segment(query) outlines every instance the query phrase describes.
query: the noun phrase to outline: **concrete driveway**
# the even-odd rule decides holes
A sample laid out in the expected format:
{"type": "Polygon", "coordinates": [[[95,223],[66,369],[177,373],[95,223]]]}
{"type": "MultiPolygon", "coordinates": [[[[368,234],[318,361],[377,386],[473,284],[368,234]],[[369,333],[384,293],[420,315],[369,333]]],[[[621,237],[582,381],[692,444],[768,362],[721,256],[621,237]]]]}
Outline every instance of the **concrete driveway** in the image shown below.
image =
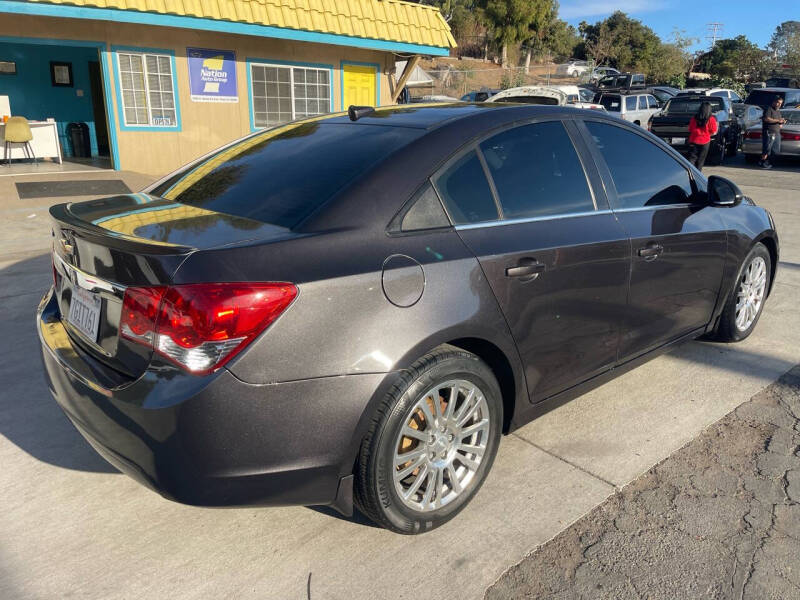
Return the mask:
{"type": "Polygon", "coordinates": [[[202,509],[172,504],[112,470],[77,434],[50,397],[41,375],[33,320],[35,306],[51,280],[45,201],[29,206],[17,200],[0,205],[0,568],[0,598],[313,598],[480,598],[501,573],[686,443],[800,362],[798,298],[800,287],[800,170],[797,165],[764,173],[737,161],[736,165],[707,170],[733,178],[750,195],[773,212],[781,237],[781,258],[776,285],[755,334],[739,345],[692,342],[550,413],[503,440],[491,476],[472,504],[454,522],[421,537],[402,537],[374,527],[361,518],[344,519],[326,508],[202,509]]]}

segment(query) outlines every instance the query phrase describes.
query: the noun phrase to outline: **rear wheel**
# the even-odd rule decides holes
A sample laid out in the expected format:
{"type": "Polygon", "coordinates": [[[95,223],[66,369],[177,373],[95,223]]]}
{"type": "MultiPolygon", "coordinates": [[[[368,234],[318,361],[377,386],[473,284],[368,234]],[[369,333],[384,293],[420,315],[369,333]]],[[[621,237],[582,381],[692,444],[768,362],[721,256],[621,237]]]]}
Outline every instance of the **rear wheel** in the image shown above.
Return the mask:
{"type": "Polygon", "coordinates": [[[735,135],[732,140],[728,140],[726,151],[726,157],[736,157],[740,143],[739,136],[735,135]]]}
{"type": "Polygon", "coordinates": [[[489,367],[475,355],[450,346],[442,346],[418,360],[384,398],[361,445],[355,480],[355,501],[361,511],[378,524],[399,533],[412,534],[428,531],[448,521],[464,508],[481,486],[495,458],[502,427],[502,402],[498,383],[489,367]]]}
{"type": "Polygon", "coordinates": [[[721,139],[717,143],[712,145],[709,151],[707,162],[712,165],[721,165],[723,162],[726,155],[727,148],[726,139],[721,139]]]}
{"type": "Polygon", "coordinates": [[[734,288],[731,292],[721,315],[716,337],[719,341],[730,342],[741,341],[750,335],[754,329],[761,315],[771,275],[772,264],[770,254],[764,245],[760,243],[753,247],[743,262],[738,275],[734,288]]]}

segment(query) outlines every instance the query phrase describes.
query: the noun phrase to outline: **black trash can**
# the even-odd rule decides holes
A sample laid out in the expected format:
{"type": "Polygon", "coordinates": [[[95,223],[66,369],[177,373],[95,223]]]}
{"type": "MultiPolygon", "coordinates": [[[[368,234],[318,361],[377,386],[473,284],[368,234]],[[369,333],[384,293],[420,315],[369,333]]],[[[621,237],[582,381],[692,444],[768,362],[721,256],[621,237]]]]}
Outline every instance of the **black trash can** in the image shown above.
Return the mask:
{"type": "Polygon", "coordinates": [[[91,151],[89,129],[88,125],[84,123],[73,122],[68,124],[66,131],[67,137],[70,143],[72,157],[78,157],[87,158],[91,156],[91,151]]]}

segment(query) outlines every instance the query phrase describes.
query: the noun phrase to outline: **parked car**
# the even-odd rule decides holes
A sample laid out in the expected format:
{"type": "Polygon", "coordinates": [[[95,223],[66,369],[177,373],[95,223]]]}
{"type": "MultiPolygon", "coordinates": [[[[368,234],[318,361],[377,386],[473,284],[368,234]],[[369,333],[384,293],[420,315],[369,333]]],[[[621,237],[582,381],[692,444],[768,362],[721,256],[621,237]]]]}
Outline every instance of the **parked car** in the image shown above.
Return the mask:
{"type": "Polygon", "coordinates": [[[618,91],[643,90],[646,86],[646,82],[645,75],[640,73],[620,73],[622,74],[605,77],[597,83],[598,93],[618,91]]]}
{"type": "Polygon", "coordinates": [[[50,391],[81,434],[113,465],[170,499],[198,505],[281,504],[329,505],[348,515],[354,502],[374,522],[401,533],[423,533],[453,518],[475,496],[491,468],[502,434],[685,341],[704,335],[724,341],[741,341],[754,330],[771,288],[780,251],[772,217],[725,178],[703,176],[673,150],[638,127],[600,113],[556,107],[461,103],[454,105],[350,108],[349,115],[326,115],[258,132],[200,159],[138,193],[52,206],[53,285],[38,305],[36,325],[50,391]]]}
{"type": "Polygon", "coordinates": [[[795,89],[800,88],[800,80],[796,78],[790,77],[770,77],[765,83],[765,87],[788,88],[793,88],[795,89]]]}
{"type": "Polygon", "coordinates": [[[668,86],[651,86],[644,89],[643,91],[651,94],[655,96],[661,106],[662,106],[670,99],[679,93],[680,90],[676,88],[668,86]]]}
{"type": "Polygon", "coordinates": [[[717,97],[728,98],[731,104],[742,103],[742,99],[735,90],[724,88],[689,88],[679,91],[677,95],[683,95],[698,94],[717,97]]]}
{"type": "Polygon", "coordinates": [[[681,94],[667,102],[661,112],[650,120],[648,128],[652,133],[681,152],[688,152],[689,122],[697,112],[702,102],[706,101],[711,104],[712,112],[718,123],[718,133],[712,137],[708,157],[709,164],[721,164],[725,157],[735,156],[738,148],[740,132],[738,121],[732,111],[730,101],[726,98],[696,94],[681,94]]]}
{"type": "Polygon", "coordinates": [[[800,89],[769,87],[751,90],[744,103],[760,106],[763,110],[770,106],[776,95],[784,99],[783,108],[790,108],[800,107],[800,89]]]}
{"type": "Polygon", "coordinates": [[[500,91],[500,89],[494,89],[482,88],[484,89],[469,92],[461,97],[460,101],[471,102],[482,102],[486,100],[500,91]]]}
{"type": "Polygon", "coordinates": [[[742,147],[744,133],[749,129],[756,126],[760,127],[762,123],[763,109],[754,105],[749,105],[742,103],[732,105],[733,112],[738,120],[740,136],[738,148],[742,147]]]}
{"type": "Polygon", "coordinates": [[[634,124],[642,126],[646,126],[650,118],[660,110],[660,106],[656,98],[650,94],[631,94],[609,93],[600,93],[597,103],[603,106],[608,112],[634,124]]]}
{"type": "Polygon", "coordinates": [[[566,86],[552,85],[550,86],[524,86],[506,89],[486,100],[488,102],[518,103],[563,106],[569,105],[573,107],[604,111],[604,107],[598,103],[586,102],[581,101],[580,89],[575,86],[566,86]]]}
{"type": "MultiPolygon", "coordinates": [[[[800,109],[795,108],[781,110],[781,115],[788,121],[781,127],[781,139],[780,146],[775,152],[776,156],[789,157],[800,157],[800,109]]],[[[762,151],[762,125],[760,124],[749,127],[744,135],[742,150],[747,161],[754,163],[761,159],[762,151]]]]}
{"type": "Polygon", "coordinates": [[[567,76],[576,78],[590,71],[590,67],[588,62],[583,60],[572,60],[556,66],[556,75],[561,76],[567,76]]]}
{"type": "Polygon", "coordinates": [[[590,81],[597,82],[606,77],[619,75],[621,73],[617,69],[610,67],[601,66],[594,69],[590,76],[590,81]]]}

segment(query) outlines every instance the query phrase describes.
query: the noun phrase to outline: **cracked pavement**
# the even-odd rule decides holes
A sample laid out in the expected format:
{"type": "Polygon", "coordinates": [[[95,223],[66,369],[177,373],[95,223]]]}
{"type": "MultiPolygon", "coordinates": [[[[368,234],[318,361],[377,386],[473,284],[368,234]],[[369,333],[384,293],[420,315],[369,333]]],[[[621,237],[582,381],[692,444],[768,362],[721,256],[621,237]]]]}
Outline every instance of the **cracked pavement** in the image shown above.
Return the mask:
{"type": "Polygon", "coordinates": [[[785,600],[800,598],[800,385],[800,366],[795,367],[781,378],[702,433],[699,437],[634,481],[505,573],[486,593],[485,600],[518,598],[581,599],[660,599],[691,598],[785,600]]]}

